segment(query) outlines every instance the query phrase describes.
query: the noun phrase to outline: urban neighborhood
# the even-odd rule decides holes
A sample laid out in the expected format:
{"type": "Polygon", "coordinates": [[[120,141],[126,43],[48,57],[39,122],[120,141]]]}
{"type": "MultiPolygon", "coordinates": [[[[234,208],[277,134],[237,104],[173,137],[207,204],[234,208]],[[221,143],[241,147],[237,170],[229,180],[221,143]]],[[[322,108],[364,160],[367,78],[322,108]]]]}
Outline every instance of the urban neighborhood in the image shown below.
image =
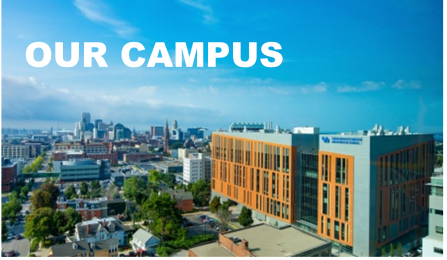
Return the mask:
{"type": "Polygon", "coordinates": [[[232,256],[414,256],[442,254],[443,213],[442,200],[442,135],[414,133],[406,126],[393,131],[376,124],[372,129],[326,135],[317,127],[296,127],[284,129],[269,122],[256,123],[232,122],[228,128],[210,132],[204,126],[182,129],[176,119],[161,126],[150,126],[148,131],[131,130],[119,123],[105,123],[100,119],[91,120],[91,113],[84,112],[72,130],[50,130],[2,129],[2,255],[7,256],[185,256],[193,257],[232,256]]]}

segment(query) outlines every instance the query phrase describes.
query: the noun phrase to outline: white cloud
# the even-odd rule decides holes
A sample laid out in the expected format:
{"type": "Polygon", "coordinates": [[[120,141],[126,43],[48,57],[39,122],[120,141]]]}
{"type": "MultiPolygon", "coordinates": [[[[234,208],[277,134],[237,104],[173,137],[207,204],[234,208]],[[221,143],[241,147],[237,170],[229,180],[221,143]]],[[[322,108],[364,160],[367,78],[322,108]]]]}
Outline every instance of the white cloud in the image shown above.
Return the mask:
{"type": "Polygon", "coordinates": [[[140,94],[151,95],[155,95],[157,93],[158,89],[158,87],[156,86],[141,86],[143,87],[139,87],[137,90],[140,94]]]}
{"type": "MultiPolygon", "coordinates": [[[[145,86],[133,89],[129,88],[101,90],[94,89],[90,90],[71,88],[58,88],[47,86],[34,78],[15,77],[2,75],[2,119],[19,121],[30,121],[34,120],[58,122],[74,122],[79,119],[80,114],[85,111],[89,111],[93,117],[122,123],[129,127],[133,124],[142,125],[147,125],[152,122],[162,120],[166,118],[186,118],[183,120],[190,120],[191,125],[200,123],[203,118],[212,115],[221,114],[221,112],[207,107],[201,103],[195,105],[188,103],[183,96],[176,98],[172,96],[172,89],[160,89],[156,86],[145,86]]],[[[211,86],[205,90],[209,93],[218,90],[211,86]]],[[[194,94],[194,89],[184,88],[184,91],[194,94]]],[[[219,117],[213,117],[212,121],[219,121],[219,117]]]]}
{"type": "Polygon", "coordinates": [[[139,30],[125,21],[115,18],[114,18],[106,4],[100,1],[79,0],[75,0],[74,5],[81,11],[84,16],[90,20],[103,26],[114,32],[119,36],[123,38],[130,38],[139,30]]]}
{"type": "Polygon", "coordinates": [[[375,91],[381,89],[386,84],[383,82],[379,82],[367,81],[363,81],[360,86],[354,86],[346,85],[337,87],[337,92],[341,93],[354,92],[362,92],[375,91]]]}
{"type": "Polygon", "coordinates": [[[203,3],[205,1],[195,0],[178,0],[182,3],[186,5],[190,6],[199,10],[203,12],[204,23],[209,24],[217,23],[219,21],[218,20],[215,16],[212,7],[203,3]]]}
{"type": "Polygon", "coordinates": [[[405,81],[401,79],[400,79],[392,85],[392,88],[401,89],[421,89],[422,87],[421,83],[420,81],[412,80],[408,82],[405,81]]]}

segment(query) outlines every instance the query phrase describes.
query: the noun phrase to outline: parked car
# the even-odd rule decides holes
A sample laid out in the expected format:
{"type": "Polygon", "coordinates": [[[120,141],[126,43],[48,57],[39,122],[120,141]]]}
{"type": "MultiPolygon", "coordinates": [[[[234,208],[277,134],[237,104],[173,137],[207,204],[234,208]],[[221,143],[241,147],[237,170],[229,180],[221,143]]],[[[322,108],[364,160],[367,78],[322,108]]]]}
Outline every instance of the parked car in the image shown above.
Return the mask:
{"type": "Polygon", "coordinates": [[[133,256],[131,257],[136,256],[135,252],[134,251],[130,251],[129,254],[129,256],[133,256]]]}
{"type": "Polygon", "coordinates": [[[418,254],[422,254],[422,249],[420,246],[418,249],[417,247],[417,252],[418,254]]]}
{"type": "Polygon", "coordinates": [[[208,217],[207,215],[202,215],[198,217],[200,218],[199,219],[203,220],[204,219],[208,217]]]}
{"type": "Polygon", "coordinates": [[[125,254],[120,254],[119,257],[125,257],[125,254]]]}
{"type": "Polygon", "coordinates": [[[15,251],[14,250],[10,250],[12,251],[8,251],[6,254],[6,257],[14,257],[15,253],[15,251]]]}
{"type": "Polygon", "coordinates": [[[21,240],[23,237],[19,234],[20,235],[16,235],[15,238],[17,240],[21,240]]]}

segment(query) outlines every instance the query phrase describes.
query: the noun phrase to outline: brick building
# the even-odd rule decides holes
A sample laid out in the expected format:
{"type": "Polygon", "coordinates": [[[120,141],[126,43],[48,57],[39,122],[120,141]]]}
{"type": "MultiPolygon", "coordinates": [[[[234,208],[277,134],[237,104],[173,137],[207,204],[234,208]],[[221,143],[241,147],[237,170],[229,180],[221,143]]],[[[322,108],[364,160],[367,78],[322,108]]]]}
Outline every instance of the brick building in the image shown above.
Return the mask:
{"type": "Polygon", "coordinates": [[[82,216],[82,220],[85,221],[90,220],[94,218],[106,218],[108,213],[108,202],[107,198],[102,198],[91,200],[76,199],[70,200],[66,200],[64,196],[60,196],[57,201],[56,206],[58,211],[66,211],[70,207],[76,210],[82,216]]]}
{"type": "Polygon", "coordinates": [[[2,179],[2,188],[1,192],[3,193],[5,192],[9,192],[13,190],[16,182],[17,182],[18,172],[18,162],[14,162],[7,158],[2,158],[2,173],[1,171],[2,179]]]}

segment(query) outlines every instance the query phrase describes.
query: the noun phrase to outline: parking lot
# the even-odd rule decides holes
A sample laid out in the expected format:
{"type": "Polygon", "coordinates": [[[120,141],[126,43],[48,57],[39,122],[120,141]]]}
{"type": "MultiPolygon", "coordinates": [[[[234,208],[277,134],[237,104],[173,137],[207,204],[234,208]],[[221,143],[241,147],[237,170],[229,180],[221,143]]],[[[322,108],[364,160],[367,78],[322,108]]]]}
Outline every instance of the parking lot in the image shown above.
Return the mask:
{"type": "MultiPolygon", "coordinates": [[[[13,239],[3,242],[2,243],[2,253],[6,253],[12,250],[16,251],[14,256],[24,257],[27,257],[29,250],[30,246],[30,242],[27,238],[23,238],[19,240],[15,240],[13,237],[13,239]]],[[[8,233],[14,232],[15,235],[20,234],[23,236],[24,228],[24,222],[19,223],[21,224],[15,225],[11,227],[8,226],[8,233]]]]}
{"type": "Polygon", "coordinates": [[[187,227],[188,231],[188,236],[191,236],[205,234],[210,234],[212,233],[217,235],[219,233],[216,229],[214,226],[214,228],[210,226],[210,224],[203,223],[201,219],[198,217],[202,215],[203,214],[196,214],[192,215],[188,215],[184,217],[194,225],[187,227]]]}

